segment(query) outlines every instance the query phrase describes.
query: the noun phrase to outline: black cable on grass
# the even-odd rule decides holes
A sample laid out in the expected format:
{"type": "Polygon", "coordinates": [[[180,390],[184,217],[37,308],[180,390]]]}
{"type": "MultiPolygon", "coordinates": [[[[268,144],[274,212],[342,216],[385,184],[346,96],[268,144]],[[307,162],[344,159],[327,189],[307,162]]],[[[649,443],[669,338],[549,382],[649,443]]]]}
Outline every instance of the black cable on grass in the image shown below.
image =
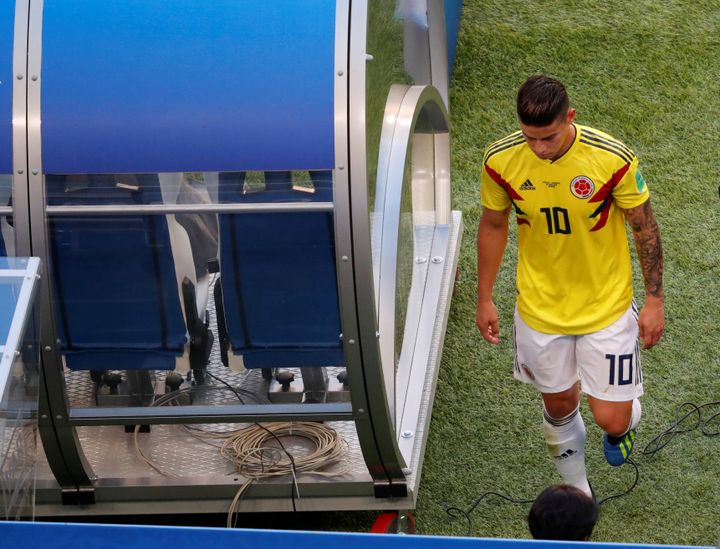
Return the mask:
{"type": "Polygon", "coordinates": [[[685,402],[679,405],[675,411],[675,420],[668,428],[652,439],[647,444],[640,452],[643,455],[652,456],[670,443],[676,436],[696,430],[698,430],[705,436],[711,437],[720,435],[720,424],[711,431],[709,425],[720,416],[720,410],[707,417],[703,417],[703,411],[709,408],[716,407],[720,407],[720,401],[713,401],[698,406],[690,402],[685,402]],[[683,414],[683,409],[690,409],[683,414]],[[691,422],[691,426],[686,424],[691,422]]]}
{"type": "Polygon", "coordinates": [[[624,491],[620,493],[611,495],[601,499],[597,500],[598,505],[602,505],[607,502],[616,499],[623,497],[628,494],[636,487],[639,482],[639,469],[636,463],[629,457],[624,464],[631,465],[634,469],[635,476],[633,481],[629,488],[624,491]]]}
{"type": "MultiPolygon", "coordinates": [[[[712,401],[701,405],[685,402],[676,407],[675,414],[675,419],[669,427],[650,440],[644,448],[637,450],[639,455],[652,457],[665,447],[678,435],[698,430],[705,436],[712,437],[720,435],[720,409],[708,416],[704,416],[704,411],[710,408],[716,407],[720,408],[720,401],[712,401]],[[714,423],[718,424],[713,427],[714,423]]],[[[483,501],[493,496],[514,504],[531,504],[535,500],[517,499],[492,491],[488,491],[479,496],[468,509],[464,510],[454,506],[446,508],[446,512],[450,518],[451,522],[463,518],[467,521],[468,526],[467,535],[472,535],[472,514],[483,501]]],[[[599,506],[611,501],[626,496],[638,485],[640,474],[638,464],[629,457],[624,463],[633,467],[634,471],[634,478],[632,483],[625,491],[597,500],[599,506]]]]}
{"type": "Polygon", "coordinates": [[[467,536],[470,536],[472,531],[472,520],[471,516],[478,506],[486,499],[493,496],[514,504],[531,504],[535,500],[517,500],[494,491],[489,491],[478,497],[468,510],[463,510],[457,507],[450,507],[446,509],[446,513],[450,516],[452,521],[464,518],[467,522],[468,527],[467,532],[467,536]]]}

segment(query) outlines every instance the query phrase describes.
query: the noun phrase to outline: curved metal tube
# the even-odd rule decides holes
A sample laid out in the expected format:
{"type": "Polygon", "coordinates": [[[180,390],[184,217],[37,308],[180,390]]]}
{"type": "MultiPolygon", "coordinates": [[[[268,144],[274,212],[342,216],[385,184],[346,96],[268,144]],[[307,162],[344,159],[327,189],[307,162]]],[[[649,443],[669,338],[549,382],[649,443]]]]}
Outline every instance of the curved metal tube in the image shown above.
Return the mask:
{"type": "MultiPolygon", "coordinates": [[[[421,144],[422,153],[416,150],[412,156],[413,174],[422,174],[425,179],[431,174],[432,185],[419,184],[417,189],[413,188],[413,205],[425,210],[429,207],[435,210],[435,224],[446,223],[450,213],[450,201],[446,199],[438,200],[436,196],[440,190],[442,195],[449,193],[449,147],[438,147],[436,141],[441,139],[447,142],[449,127],[444,102],[438,91],[430,86],[410,86],[406,91],[398,107],[396,118],[386,117],[381,144],[390,143],[389,151],[381,152],[378,173],[376,211],[382,212],[377,229],[381,234],[377,287],[378,321],[380,336],[380,346],[388,403],[395,403],[395,309],[396,299],[401,206],[403,185],[412,184],[415,188],[414,181],[405,181],[405,167],[410,158],[414,137],[426,142],[430,139],[433,144],[421,144]],[[437,187],[437,173],[448,174],[440,178],[442,190],[437,187]],[[445,154],[438,155],[438,150],[445,154]]],[[[391,92],[389,100],[395,100],[396,95],[391,92]]],[[[391,112],[395,109],[389,105],[385,112],[391,112]]]]}

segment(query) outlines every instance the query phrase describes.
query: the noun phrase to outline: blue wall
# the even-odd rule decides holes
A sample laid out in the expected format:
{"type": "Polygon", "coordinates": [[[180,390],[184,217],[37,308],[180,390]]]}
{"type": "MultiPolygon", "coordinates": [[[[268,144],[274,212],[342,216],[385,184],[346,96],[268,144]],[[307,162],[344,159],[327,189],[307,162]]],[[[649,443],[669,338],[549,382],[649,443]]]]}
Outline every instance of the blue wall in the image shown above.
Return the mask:
{"type": "Polygon", "coordinates": [[[219,549],[259,548],[276,549],[309,549],[341,547],[345,549],[439,549],[571,549],[607,549],[644,548],[666,549],[671,546],[574,542],[564,542],[447,537],[370,534],[345,534],[341,533],[227,529],[134,526],[0,522],[0,534],[5,546],[15,549],[34,549],[39,546],[45,549],[76,549],[81,547],[111,549],[155,549],[159,548],[186,549],[210,548],[219,549]]]}
{"type": "Polygon", "coordinates": [[[44,4],[42,116],[43,162],[46,173],[103,173],[134,172],[326,169],[334,167],[333,106],[335,0],[218,0],[146,1],[110,0],[55,0],[44,4]]]}
{"type": "Polygon", "coordinates": [[[15,1],[1,1],[0,6],[0,173],[8,174],[12,172],[12,56],[15,1]]]}

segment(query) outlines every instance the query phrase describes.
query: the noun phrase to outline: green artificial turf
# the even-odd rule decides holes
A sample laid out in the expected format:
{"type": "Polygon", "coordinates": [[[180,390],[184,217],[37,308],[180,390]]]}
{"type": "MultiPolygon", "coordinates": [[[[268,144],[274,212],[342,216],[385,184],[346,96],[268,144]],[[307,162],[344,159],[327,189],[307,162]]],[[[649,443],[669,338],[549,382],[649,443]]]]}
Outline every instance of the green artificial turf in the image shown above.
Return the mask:
{"type": "MultiPolygon", "coordinates": [[[[451,90],[454,208],[463,210],[466,225],[460,260],[461,277],[453,298],[416,512],[420,533],[464,536],[468,523],[450,520],[445,510],[449,505],[467,509],[480,494],[492,490],[520,499],[533,498],[544,486],[561,481],[546,453],[542,435],[540,399],[533,389],[512,379],[511,315],[514,303],[514,229],[494,293],[501,317],[502,344],[495,348],[483,342],[474,325],[475,287],[475,232],[480,213],[478,185],[483,147],[517,128],[513,102],[517,88],[532,73],[546,73],[562,79],[578,112],[577,121],[606,131],[635,149],[651,193],[665,248],[666,333],[660,345],[642,355],[645,381],[644,413],[639,440],[640,448],[673,421],[675,407],[686,400],[700,404],[720,398],[720,362],[717,352],[720,318],[720,203],[718,199],[720,135],[720,102],[717,79],[720,74],[720,3],[707,1],[685,1],[503,0],[465,0],[451,90]]],[[[625,497],[605,503],[593,539],[599,541],[716,545],[720,536],[720,438],[704,437],[698,431],[679,436],[655,456],[636,456],[641,475],[637,488],[625,497]]],[[[472,515],[472,536],[529,538],[525,521],[528,505],[513,505],[496,499],[482,503],[472,515]]],[[[600,498],[625,490],[635,477],[629,465],[613,470],[603,461],[600,432],[584,405],[588,436],[586,452],[590,480],[600,498]]],[[[635,280],[639,304],[644,298],[639,275],[635,280]]]]}

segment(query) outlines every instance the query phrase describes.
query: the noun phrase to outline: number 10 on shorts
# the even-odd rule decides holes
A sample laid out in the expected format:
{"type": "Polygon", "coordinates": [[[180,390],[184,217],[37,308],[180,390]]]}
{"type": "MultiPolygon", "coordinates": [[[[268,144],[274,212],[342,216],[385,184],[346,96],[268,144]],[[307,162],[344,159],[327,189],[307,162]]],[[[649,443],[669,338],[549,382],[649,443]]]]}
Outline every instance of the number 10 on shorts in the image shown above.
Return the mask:
{"type": "Polygon", "coordinates": [[[632,383],[633,375],[633,353],[628,354],[620,354],[622,355],[606,354],[605,356],[609,361],[609,385],[628,385],[632,383]]]}

